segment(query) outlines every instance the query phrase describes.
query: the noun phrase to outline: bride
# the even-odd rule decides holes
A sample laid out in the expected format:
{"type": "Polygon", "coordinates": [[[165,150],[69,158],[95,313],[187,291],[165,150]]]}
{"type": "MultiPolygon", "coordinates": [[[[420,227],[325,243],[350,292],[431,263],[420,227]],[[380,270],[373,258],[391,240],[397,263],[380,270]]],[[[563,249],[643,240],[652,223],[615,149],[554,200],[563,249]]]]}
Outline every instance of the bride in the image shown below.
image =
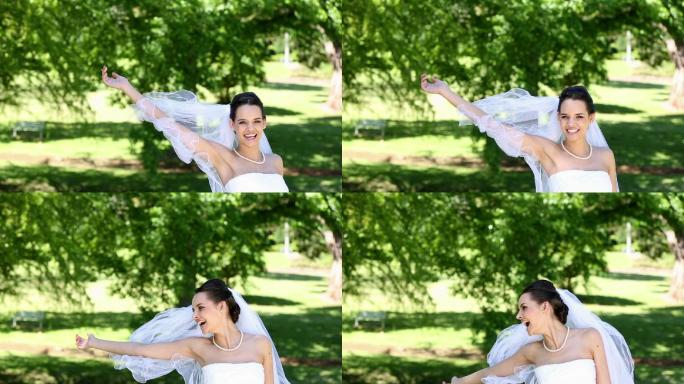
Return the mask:
{"type": "Polygon", "coordinates": [[[228,288],[221,279],[212,279],[197,288],[190,307],[170,309],[161,313],[133,333],[129,342],[118,342],[99,339],[91,334],[86,339],[76,334],[76,346],[80,349],[94,348],[110,352],[116,369],[130,369],[135,380],[142,383],[169,373],[175,369],[183,376],[186,384],[217,384],[225,382],[228,377],[233,384],[289,384],[276,350],[265,327],[256,313],[251,310],[240,294],[228,288]]]}
{"type": "Polygon", "coordinates": [[[114,72],[111,78],[107,73],[107,66],[102,67],[102,80],[107,86],[121,90],[132,99],[139,118],[152,123],[171,143],[179,158],[187,164],[193,159],[199,167],[208,177],[212,192],[288,192],[288,188],[283,178],[283,163],[281,157],[273,153],[263,132],[267,125],[262,103],[255,93],[249,92],[238,94],[232,100],[230,105],[200,103],[192,92],[184,91],[169,93],[152,92],[143,95],[129,83],[126,78],[114,72]]]}
{"type": "Polygon", "coordinates": [[[519,299],[519,311],[516,318],[522,323],[512,326],[501,332],[488,356],[489,367],[462,378],[452,377],[451,384],[483,383],[488,384],[634,384],[633,371],[634,367],[630,351],[622,335],[613,327],[591,312],[569,291],[555,288],[548,280],[538,280],[525,288],[519,299]]]}
{"type": "Polygon", "coordinates": [[[470,103],[449,88],[445,82],[423,74],[421,78],[421,88],[426,92],[441,95],[475,123],[482,132],[486,132],[507,155],[516,157],[522,156],[534,172],[536,192],[618,192],[615,160],[595,120],[595,110],[592,98],[583,86],[574,86],[566,88],[559,97],[534,97],[522,89],[517,89],[470,103]]]}

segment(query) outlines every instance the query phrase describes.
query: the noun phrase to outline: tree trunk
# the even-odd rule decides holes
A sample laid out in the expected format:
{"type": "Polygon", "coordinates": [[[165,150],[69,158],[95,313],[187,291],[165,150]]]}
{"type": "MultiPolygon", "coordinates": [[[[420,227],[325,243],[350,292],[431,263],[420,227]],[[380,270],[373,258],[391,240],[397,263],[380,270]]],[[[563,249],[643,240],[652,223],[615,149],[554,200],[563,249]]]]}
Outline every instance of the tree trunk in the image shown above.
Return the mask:
{"type": "Polygon", "coordinates": [[[330,86],[330,90],[327,102],[326,104],[329,109],[333,111],[338,112],[342,110],[342,83],[343,79],[342,70],[342,49],[341,44],[329,41],[325,43],[325,50],[332,65],[333,71],[330,86]]]}
{"type": "Polygon", "coordinates": [[[342,277],[343,273],[342,268],[342,237],[327,229],[324,233],[325,242],[333,256],[333,262],[330,270],[328,288],[326,295],[332,300],[336,302],[340,302],[342,297],[342,277]]]}
{"type": "Polygon", "coordinates": [[[675,72],[673,78],[672,87],[669,100],[670,104],[675,108],[680,109],[684,109],[684,41],[677,41],[673,39],[668,39],[666,42],[668,52],[675,66],[675,72]]]}
{"type": "Polygon", "coordinates": [[[669,247],[675,258],[675,264],[673,270],[672,279],[669,292],[669,296],[676,301],[684,301],[684,233],[676,233],[672,230],[667,230],[665,233],[669,247]]]}

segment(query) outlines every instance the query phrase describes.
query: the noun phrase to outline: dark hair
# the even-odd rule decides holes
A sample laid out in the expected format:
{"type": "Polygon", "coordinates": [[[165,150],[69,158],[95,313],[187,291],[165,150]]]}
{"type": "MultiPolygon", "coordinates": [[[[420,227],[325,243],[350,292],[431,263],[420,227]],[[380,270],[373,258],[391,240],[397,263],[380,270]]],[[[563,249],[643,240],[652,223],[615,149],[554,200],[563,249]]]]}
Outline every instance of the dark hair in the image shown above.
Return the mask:
{"type": "Polygon", "coordinates": [[[569,310],[567,306],[562,300],[553,283],[547,280],[537,280],[529,285],[523,290],[522,294],[529,293],[534,301],[540,304],[547,301],[552,306],[555,316],[564,324],[566,324],[569,310]]]}
{"type": "Polygon", "coordinates": [[[264,109],[263,104],[259,98],[255,93],[251,92],[246,92],[235,95],[232,99],[230,105],[230,111],[229,116],[231,120],[235,120],[237,110],[240,106],[245,105],[255,105],[259,107],[261,111],[262,118],[265,118],[264,109]]]}
{"type": "Polygon", "coordinates": [[[240,312],[240,308],[235,299],[232,293],[228,288],[224,281],[219,279],[210,279],[196,289],[195,293],[205,292],[210,300],[217,304],[222,301],[226,301],[229,311],[230,317],[235,324],[238,320],[240,312]]]}
{"type": "Polygon", "coordinates": [[[567,99],[577,100],[581,100],[585,102],[587,109],[590,114],[595,113],[595,107],[592,98],[586,88],[582,86],[571,86],[564,89],[559,97],[559,101],[558,105],[557,112],[560,112],[561,104],[567,99]]]}

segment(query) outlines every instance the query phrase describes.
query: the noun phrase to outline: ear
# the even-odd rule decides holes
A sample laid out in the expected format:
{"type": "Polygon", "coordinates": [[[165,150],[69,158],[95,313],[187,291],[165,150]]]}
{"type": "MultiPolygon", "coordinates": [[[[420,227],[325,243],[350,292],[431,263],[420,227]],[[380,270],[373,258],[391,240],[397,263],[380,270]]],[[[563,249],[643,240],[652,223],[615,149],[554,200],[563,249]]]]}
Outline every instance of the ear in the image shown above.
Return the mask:
{"type": "Polygon", "coordinates": [[[225,301],[220,301],[217,305],[217,309],[220,313],[221,312],[225,309],[226,304],[225,301]]]}
{"type": "Polygon", "coordinates": [[[268,122],[265,115],[263,118],[263,127],[264,131],[266,129],[268,125],[268,122]]]}
{"type": "Polygon", "coordinates": [[[596,113],[594,112],[595,113],[590,113],[589,115],[589,119],[590,123],[594,122],[596,113]]]}

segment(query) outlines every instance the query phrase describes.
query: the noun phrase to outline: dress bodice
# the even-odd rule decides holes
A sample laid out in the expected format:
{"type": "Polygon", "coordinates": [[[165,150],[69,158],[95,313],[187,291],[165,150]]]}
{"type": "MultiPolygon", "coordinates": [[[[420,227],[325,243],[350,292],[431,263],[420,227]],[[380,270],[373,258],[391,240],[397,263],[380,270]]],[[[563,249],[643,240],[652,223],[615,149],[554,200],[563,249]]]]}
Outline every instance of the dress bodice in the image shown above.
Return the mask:
{"type": "Polygon", "coordinates": [[[563,363],[538,366],[534,369],[535,374],[538,384],[596,384],[596,370],[594,361],[591,359],[578,359],[563,363]]]}
{"type": "Polygon", "coordinates": [[[264,376],[264,368],[262,364],[254,362],[249,363],[214,363],[206,365],[201,369],[204,376],[205,384],[222,384],[226,383],[235,384],[263,384],[265,379],[264,376]]]}
{"type": "Polygon", "coordinates": [[[225,192],[289,192],[289,190],[282,175],[273,173],[261,173],[253,172],[240,175],[232,178],[225,185],[225,192]]]}
{"type": "Polygon", "coordinates": [[[548,178],[549,192],[612,192],[612,185],[610,175],[604,171],[567,170],[555,173],[548,178]]]}

